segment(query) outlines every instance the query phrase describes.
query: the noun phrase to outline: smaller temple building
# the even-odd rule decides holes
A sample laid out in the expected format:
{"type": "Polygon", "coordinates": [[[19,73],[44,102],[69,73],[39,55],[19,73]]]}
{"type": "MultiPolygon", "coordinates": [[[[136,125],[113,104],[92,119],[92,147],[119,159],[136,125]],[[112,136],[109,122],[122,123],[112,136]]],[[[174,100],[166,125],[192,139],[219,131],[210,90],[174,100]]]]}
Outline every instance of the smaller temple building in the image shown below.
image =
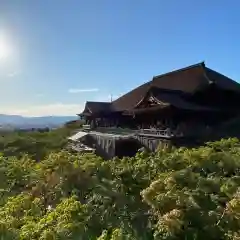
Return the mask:
{"type": "Polygon", "coordinates": [[[141,85],[117,99],[111,102],[86,102],[83,112],[78,115],[90,125],[92,130],[97,131],[104,131],[116,129],[123,131],[127,129],[136,133],[148,135],[152,137],[155,135],[159,137],[189,137],[197,139],[207,134],[211,128],[239,115],[240,111],[240,84],[225,76],[220,73],[209,68],[203,62],[191,66],[153,77],[152,80],[141,85]]]}

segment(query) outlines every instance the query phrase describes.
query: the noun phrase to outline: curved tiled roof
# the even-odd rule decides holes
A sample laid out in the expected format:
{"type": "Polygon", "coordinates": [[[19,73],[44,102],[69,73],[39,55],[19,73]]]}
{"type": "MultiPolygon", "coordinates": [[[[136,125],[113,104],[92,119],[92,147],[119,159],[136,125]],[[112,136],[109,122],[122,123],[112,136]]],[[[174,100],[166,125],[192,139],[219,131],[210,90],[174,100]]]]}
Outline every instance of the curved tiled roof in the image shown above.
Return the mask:
{"type": "Polygon", "coordinates": [[[85,105],[85,107],[83,111],[80,115],[86,113],[94,114],[103,112],[107,112],[111,110],[111,102],[101,102],[87,101],[85,105]]]}
{"type": "Polygon", "coordinates": [[[212,81],[220,88],[227,90],[238,92],[240,93],[240,84],[229,78],[223,75],[222,74],[211,69],[206,67],[205,69],[206,73],[206,74],[211,81],[212,81]]]}
{"type": "Polygon", "coordinates": [[[129,92],[112,102],[112,108],[116,111],[122,111],[127,110],[132,108],[145,96],[151,85],[150,82],[148,82],[136,88],[129,92]]]}
{"type": "Polygon", "coordinates": [[[213,107],[203,106],[198,104],[191,101],[189,101],[179,94],[168,92],[163,92],[160,90],[159,89],[159,93],[155,96],[158,100],[169,104],[170,105],[179,109],[193,110],[206,111],[216,111],[219,109],[211,108],[213,107]]]}
{"type": "Polygon", "coordinates": [[[189,67],[178,70],[165,74],[153,77],[152,80],[138,87],[127,93],[121,97],[112,102],[113,108],[117,110],[127,110],[133,107],[144,97],[148,90],[152,87],[156,87],[164,89],[175,90],[182,91],[188,93],[192,93],[202,86],[208,84],[208,80],[204,74],[204,63],[193,65],[189,67]]]}
{"type": "Polygon", "coordinates": [[[151,84],[152,86],[157,87],[163,89],[176,90],[188,93],[193,93],[200,88],[205,85],[209,84],[209,79],[206,77],[205,72],[205,67],[204,63],[201,63],[194,65],[164,74],[157,76],[154,77],[151,84]]]}
{"type": "Polygon", "coordinates": [[[206,67],[203,61],[202,63],[197,64],[184,68],[154,77],[151,81],[145,83],[122,96],[111,103],[95,102],[87,102],[85,108],[93,109],[93,111],[121,111],[130,110],[134,108],[144,97],[151,88],[155,87],[161,89],[165,89],[171,91],[180,91],[185,94],[189,94],[192,95],[199,90],[204,89],[213,83],[221,89],[234,91],[240,93],[240,84],[232,80],[217,72],[206,67]]]}
{"type": "Polygon", "coordinates": [[[147,111],[153,111],[161,109],[167,107],[171,106],[180,109],[190,110],[205,111],[218,111],[219,109],[207,106],[204,106],[200,104],[191,101],[191,99],[189,102],[189,94],[187,94],[179,90],[175,90],[163,89],[155,87],[151,87],[144,97],[130,112],[132,112],[137,113],[146,111],[145,105],[148,104],[149,99],[155,99],[159,104],[148,107],[147,111]]]}

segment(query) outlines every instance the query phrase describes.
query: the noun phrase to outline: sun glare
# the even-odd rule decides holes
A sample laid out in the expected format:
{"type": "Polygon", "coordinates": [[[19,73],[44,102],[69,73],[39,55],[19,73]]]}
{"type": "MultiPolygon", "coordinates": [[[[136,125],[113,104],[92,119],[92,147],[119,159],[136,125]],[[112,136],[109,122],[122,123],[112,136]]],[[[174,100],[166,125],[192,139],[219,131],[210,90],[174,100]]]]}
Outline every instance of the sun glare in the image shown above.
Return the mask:
{"type": "Polygon", "coordinates": [[[11,45],[7,40],[7,39],[1,36],[0,37],[0,60],[4,60],[9,58],[12,53],[12,50],[11,45]]]}

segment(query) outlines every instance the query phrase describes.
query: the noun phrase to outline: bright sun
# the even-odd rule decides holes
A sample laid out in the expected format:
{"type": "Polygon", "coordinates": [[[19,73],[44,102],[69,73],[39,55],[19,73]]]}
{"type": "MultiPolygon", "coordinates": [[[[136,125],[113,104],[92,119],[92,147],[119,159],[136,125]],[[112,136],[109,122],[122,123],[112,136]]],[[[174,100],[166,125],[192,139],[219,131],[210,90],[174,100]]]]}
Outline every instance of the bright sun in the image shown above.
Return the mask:
{"type": "Polygon", "coordinates": [[[11,46],[10,45],[7,40],[7,39],[4,38],[0,36],[0,60],[4,60],[10,57],[10,56],[12,52],[11,46]]]}

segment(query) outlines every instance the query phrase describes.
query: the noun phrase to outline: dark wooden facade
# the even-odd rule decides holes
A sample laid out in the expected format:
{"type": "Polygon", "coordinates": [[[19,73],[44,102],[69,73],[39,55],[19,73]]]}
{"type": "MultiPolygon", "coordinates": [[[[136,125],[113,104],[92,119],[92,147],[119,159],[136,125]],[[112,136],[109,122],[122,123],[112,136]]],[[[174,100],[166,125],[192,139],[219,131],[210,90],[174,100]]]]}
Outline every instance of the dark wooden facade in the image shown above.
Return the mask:
{"type": "Polygon", "coordinates": [[[239,114],[240,106],[240,84],[217,72],[206,67],[204,63],[194,65],[155,77],[150,81],[134,89],[112,102],[87,102],[84,110],[79,116],[83,117],[87,122],[92,124],[93,127],[101,125],[106,127],[110,126],[123,127],[127,127],[135,129],[140,128],[148,128],[152,127],[159,128],[176,128],[183,123],[190,129],[194,128],[198,125],[212,126],[230,118],[235,117],[239,114]]]}

